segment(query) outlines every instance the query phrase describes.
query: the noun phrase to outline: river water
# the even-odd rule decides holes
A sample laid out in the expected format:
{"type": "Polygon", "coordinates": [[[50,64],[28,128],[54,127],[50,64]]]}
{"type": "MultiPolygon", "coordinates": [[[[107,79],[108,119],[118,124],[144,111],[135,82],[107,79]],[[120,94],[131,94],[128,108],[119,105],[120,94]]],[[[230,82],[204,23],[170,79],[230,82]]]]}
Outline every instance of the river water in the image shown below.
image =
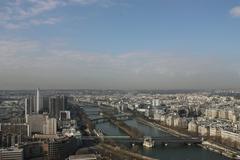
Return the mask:
{"type": "MultiPolygon", "coordinates": [[[[204,149],[200,147],[195,145],[189,146],[181,144],[170,144],[167,146],[156,146],[153,148],[145,148],[141,146],[139,148],[139,152],[143,155],[163,160],[229,160],[229,158],[227,158],[221,155],[204,149]]],[[[135,127],[146,136],[156,136],[165,138],[167,137],[171,137],[171,135],[157,128],[152,127],[144,124],[133,119],[134,120],[129,120],[124,122],[131,126],[135,127]]],[[[105,133],[108,135],[115,136],[125,136],[126,134],[120,130],[118,129],[119,128],[108,122],[104,123],[96,124],[96,128],[100,129],[105,133]]],[[[84,109],[87,113],[95,110],[95,111],[99,110],[99,108],[95,108],[91,107],[91,108],[84,109]]],[[[90,115],[89,117],[93,119],[99,117],[98,115],[90,115]]]]}

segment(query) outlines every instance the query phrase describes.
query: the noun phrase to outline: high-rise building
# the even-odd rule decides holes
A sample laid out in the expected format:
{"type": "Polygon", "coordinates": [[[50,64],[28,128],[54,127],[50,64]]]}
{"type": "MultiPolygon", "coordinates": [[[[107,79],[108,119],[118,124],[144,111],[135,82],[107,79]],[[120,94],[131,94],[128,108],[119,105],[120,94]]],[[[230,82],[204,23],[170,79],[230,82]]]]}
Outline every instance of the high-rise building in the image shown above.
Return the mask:
{"type": "Polygon", "coordinates": [[[54,135],[56,134],[57,128],[57,122],[55,118],[47,118],[45,124],[43,126],[44,130],[43,128],[43,134],[54,135]]]}
{"type": "Polygon", "coordinates": [[[57,96],[53,97],[50,97],[49,100],[49,116],[51,117],[55,117],[53,118],[59,119],[60,115],[60,111],[64,111],[65,110],[65,106],[67,102],[67,98],[64,96],[57,96]]]}
{"type": "Polygon", "coordinates": [[[30,132],[33,133],[43,133],[43,127],[45,120],[45,116],[40,114],[34,114],[32,115],[28,115],[28,123],[30,127],[30,132]]]}
{"type": "Polygon", "coordinates": [[[55,97],[50,97],[49,100],[49,116],[52,117],[56,117],[57,112],[57,108],[56,99],[55,97]]]}
{"type": "Polygon", "coordinates": [[[67,109],[68,99],[69,98],[65,96],[61,96],[63,97],[63,110],[67,109]]]}
{"type": "Polygon", "coordinates": [[[25,115],[31,115],[31,114],[36,112],[36,106],[35,108],[36,102],[35,96],[30,96],[26,98],[25,99],[25,115]]]}
{"type": "Polygon", "coordinates": [[[71,119],[70,115],[70,111],[60,111],[60,120],[64,121],[65,120],[70,120],[71,119]]]}
{"type": "Polygon", "coordinates": [[[46,112],[49,113],[49,97],[45,97],[47,96],[43,97],[42,96],[43,101],[43,105],[42,112],[46,112]]]}
{"type": "Polygon", "coordinates": [[[39,88],[37,88],[36,101],[36,113],[39,113],[40,107],[40,92],[39,88]]]}
{"type": "Polygon", "coordinates": [[[28,115],[35,114],[39,114],[39,112],[43,110],[43,99],[40,94],[40,90],[38,88],[37,91],[36,96],[30,96],[26,98],[25,99],[25,116],[28,115]]]}
{"type": "Polygon", "coordinates": [[[30,115],[32,113],[32,109],[31,100],[30,98],[25,98],[25,118],[27,123],[27,115],[30,115]]]}
{"type": "Polygon", "coordinates": [[[28,114],[30,114],[32,111],[31,107],[29,106],[31,106],[30,103],[30,99],[29,98],[25,98],[25,115],[28,114]]]}
{"type": "Polygon", "coordinates": [[[28,118],[28,122],[30,127],[30,131],[31,133],[46,134],[56,134],[57,126],[56,128],[57,124],[57,123],[55,118],[49,118],[48,115],[42,114],[37,114],[33,115],[29,115],[28,118]]]}

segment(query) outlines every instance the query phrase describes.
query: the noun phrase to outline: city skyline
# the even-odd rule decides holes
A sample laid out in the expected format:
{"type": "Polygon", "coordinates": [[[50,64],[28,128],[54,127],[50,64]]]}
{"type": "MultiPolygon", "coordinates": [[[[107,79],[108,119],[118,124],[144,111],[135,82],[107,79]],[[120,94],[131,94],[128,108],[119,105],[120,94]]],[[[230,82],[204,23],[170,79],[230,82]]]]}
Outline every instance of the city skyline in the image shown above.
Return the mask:
{"type": "Polygon", "coordinates": [[[0,89],[29,89],[40,88],[45,89],[49,88],[54,89],[143,89],[190,89],[239,88],[240,82],[239,48],[240,4],[237,0],[226,1],[220,0],[193,2],[189,0],[175,1],[154,0],[150,2],[146,0],[135,0],[131,1],[123,0],[43,0],[39,1],[33,0],[5,0],[0,2],[0,78],[0,89]]]}

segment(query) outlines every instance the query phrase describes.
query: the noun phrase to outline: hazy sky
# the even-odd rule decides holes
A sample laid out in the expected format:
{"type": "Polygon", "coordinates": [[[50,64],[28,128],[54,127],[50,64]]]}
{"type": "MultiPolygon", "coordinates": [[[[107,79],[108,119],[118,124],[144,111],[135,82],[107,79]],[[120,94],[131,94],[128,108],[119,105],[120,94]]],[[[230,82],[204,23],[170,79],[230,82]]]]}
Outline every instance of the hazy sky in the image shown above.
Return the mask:
{"type": "Polygon", "coordinates": [[[0,89],[30,89],[39,87],[45,89],[50,88],[79,89],[83,88],[100,89],[193,89],[220,88],[240,88],[240,0],[234,0],[106,0],[0,0],[0,89]]]}

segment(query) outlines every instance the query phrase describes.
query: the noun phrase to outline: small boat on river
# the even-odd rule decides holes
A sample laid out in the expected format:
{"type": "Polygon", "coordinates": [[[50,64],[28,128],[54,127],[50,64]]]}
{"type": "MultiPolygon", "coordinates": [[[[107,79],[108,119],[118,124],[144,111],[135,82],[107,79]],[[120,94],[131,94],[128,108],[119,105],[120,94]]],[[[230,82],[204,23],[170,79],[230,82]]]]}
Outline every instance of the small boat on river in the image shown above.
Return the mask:
{"type": "Polygon", "coordinates": [[[155,141],[154,143],[154,139],[153,141],[151,137],[145,137],[144,139],[143,146],[149,148],[150,148],[154,147],[155,141]]]}

